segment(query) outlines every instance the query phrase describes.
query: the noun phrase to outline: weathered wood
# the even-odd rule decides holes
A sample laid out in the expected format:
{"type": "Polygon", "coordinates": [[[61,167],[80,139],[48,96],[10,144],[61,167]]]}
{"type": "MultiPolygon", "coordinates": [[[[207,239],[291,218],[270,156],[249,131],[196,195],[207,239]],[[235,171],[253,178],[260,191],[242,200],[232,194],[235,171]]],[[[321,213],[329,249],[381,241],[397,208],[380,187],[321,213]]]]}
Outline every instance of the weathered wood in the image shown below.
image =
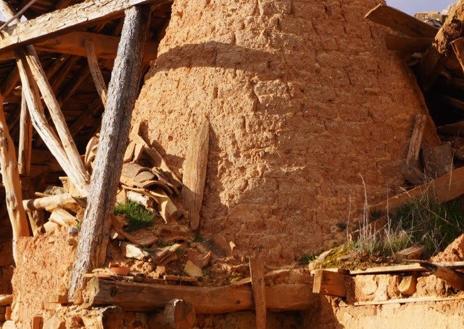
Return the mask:
{"type": "Polygon", "coordinates": [[[191,329],[195,326],[196,320],[196,315],[195,310],[193,305],[184,301],[180,299],[172,299],[166,306],[163,313],[164,317],[164,321],[170,328],[175,329],[191,329]]]}
{"type": "Polygon", "coordinates": [[[44,209],[50,211],[56,208],[76,203],[76,200],[72,196],[72,195],[68,193],[60,194],[29,200],[24,200],[23,202],[24,208],[29,210],[44,209]]]}
{"type": "MultiPolygon", "coordinates": [[[[250,310],[254,310],[251,286],[200,287],[163,285],[110,281],[99,278],[93,278],[87,283],[84,297],[86,306],[92,306],[115,305],[129,311],[148,311],[163,307],[171,300],[177,298],[192,304],[198,314],[218,314],[250,310]]],[[[319,297],[311,293],[311,285],[301,284],[284,284],[266,287],[267,309],[277,311],[289,311],[306,310],[317,304],[319,297]]]]}
{"type": "Polygon", "coordinates": [[[314,294],[321,294],[330,296],[341,297],[345,297],[347,293],[346,288],[346,275],[341,273],[331,271],[321,270],[317,270],[314,274],[313,290],[312,290],[314,294]]]}
{"type": "MultiPolygon", "coordinates": [[[[85,45],[85,42],[89,41],[94,43],[95,47],[95,54],[97,58],[111,60],[115,58],[119,41],[119,37],[89,32],[71,32],[69,33],[41,41],[34,44],[35,49],[39,52],[50,52],[83,57],[87,56],[85,45]]],[[[148,62],[156,57],[156,44],[147,41],[144,46],[144,54],[143,58],[144,62],[148,62]]],[[[15,54],[14,50],[5,50],[0,52],[0,60],[10,60],[15,59],[15,54]]]]}
{"type": "Polygon", "coordinates": [[[209,122],[205,120],[201,123],[197,132],[193,137],[186,156],[184,165],[183,184],[182,195],[185,208],[189,213],[190,225],[191,229],[195,230],[199,229],[200,223],[200,212],[202,204],[206,178],[209,147],[209,122]]]}
{"type": "Polygon", "coordinates": [[[458,290],[464,290],[464,274],[456,271],[454,269],[424,261],[419,264],[426,269],[432,272],[434,275],[443,280],[449,285],[454,288],[458,290]]]}
{"type": "Polygon", "coordinates": [[[123,15],[124,11],[136,5],[140,5],[148,3],[155,5],[161,5],[171,2],[164,0],[98,0],[96,1],[88,1],[76,4],[67,8],[42,15],[32,20],[21,22],[11,27],[6,28],[3,32],[3,37],[0,41],[0,50],[4,50],[22,45],[29,44],[65,33],[71,29],[81,27],[87,25],[106,19],[112,19],[123,15]]]}
{"type": "Polygon", "coordinates": [[[149,17],[149,9],[142,7],[134,7],[127,10],[117,56],[115,62],[108,91],[108,99],[103,117],[97,154],[95,160],[87,206],[80,235],[76,260],[73,269],[69,293],[70,299],[75,302],[79,301],[79,293],[83,286],[85,274],[103,263],[106,256],[106,248],[111,222],[109,218],[113,210],[123,162],[123,156],[127,144],[132,112],[139,89],[141,77],[141,50],[144,43],[149,17]]]}
{"type": "Polygon", "coordinates": [[[435,48],[442,54],[446,54],[450,50],[450,46],[453,41],[463,36],[462,33],[462,28],[464,17],[464,0],[459,0],[452,8],[449,13],[444,23],[438,32],[435,37],[435,48]]]}
{"type": "Polygon", "coordinates": [[[18,161],[19,174],[25,176],[29,176],[31,169],[32,143],[32,124],[27,108],[26,99],[24,93],[22,96],[21,104],[19,136],[18,161]]]}
{"type": "Polygon", "coordinates": [[[2,178],[2,182],[5,190],[6,200],[6,205],[13,233],[13,253],[15,260],[17,256],[16,243],[17,239],[24,236],[29,236],[30,234],[25,211],[22,202],[22,193],[17,161],[16,156],[15,147],[10,135],[3,108],[3,101],[0,96],[0,163],[2,178]]]}
{"type": "Polygon", "coordinates": [[[403,277],[398,285],[398,291],[404,296],[411,296],[416,292],[417,284],[417,275],[411,275],[403,277]]]}
{"type": "Polygon", "coordinates": [[[397,51],[402,53],[406,53],[423,52],[428,49],[431,45],[433,41],[433,37],[406,37],[395,34],[387,34],[385,37],[386,45],[389,50],[397,51]]]}
{"type": "Polygon", "coordinates": [[[409,146],[406,162],[407,165],[415,165],[419,158],[419,154],[421,149],[422,143],[426,122],[427,117],[423,114],[417,114],[415,120],[413,131],[410,141],[409,146]]]}
{"type": "Polygon", "coordinates": [[[445,125],[438,127],[438,131],[442,134],[456,136],[464,136],[464,121],[460,121],[455,123],[445,125]]]}
{"type": "Polygon", "coordinates": [[[451,171],[447,174],[437,178],[428,183],[422,185],[400,194],[392,197],[384,201],[370,207],[370,211],[379,212],[383,213],[387,211],[393,211],[408,203],[423,197],[430,197],[441,203],[453,200],[464,194],[464,167],[462,167],[451,171]]]}
{"type": "Polygon", "coordinates": [[[107,100],[107,89],[105,81],[102,73],[99,66],[98,61],[97,54],[96,54],[94,42],[90,40],[91,41],[86,41],[85,45],[87,54],[87,60],[90,72],[94,82],[97,92],[101,99],[103,105],[105,105],[107,100]]]}
{"type": "Polygon", "coordinates": [[[249,263],[250,270],[251,282],[253,294],[253,299],[255,308],[256,320],[256,329],[266,329],[267,325],[267,317],[266,290],[264,274],[264,264],[261,258],[256,257],[250,259],[250,265],[249,263]]]}
{"type": "MultiPolygon", "coordinates": [[[[429,271],[423,267],[420,263],[411,263],[413,264],[401,265],[383,266],[360,270],[351,270],[349,274],[353,276],[354,275],[364,275],[387,274],[410,273],[417,272],[424,272],[429,271]]],[[[464,261],[460,261],[456,262],[452,262],[434,263],[434,265],[453,269],[460,269],[464,268],[464,261]]]]}
{"type": "Polygon", "coordinates": [[[459,296],[455,297],[419,297],[397,298],[387,300],[377,301],[370,301],[356,302],[352,305],[357,306],[365,306],[384,305],[401,304],[424,303],[452,302],[464,300],[464,296],[459,296]]]}
{"type": "Polygon", "coordinates": [[[380,3],[365,15],[366,19],[390,28],[396,31],[412,37],[434,37],[438,31],[438,29],[407,14],[399,10],[380,3]]]}

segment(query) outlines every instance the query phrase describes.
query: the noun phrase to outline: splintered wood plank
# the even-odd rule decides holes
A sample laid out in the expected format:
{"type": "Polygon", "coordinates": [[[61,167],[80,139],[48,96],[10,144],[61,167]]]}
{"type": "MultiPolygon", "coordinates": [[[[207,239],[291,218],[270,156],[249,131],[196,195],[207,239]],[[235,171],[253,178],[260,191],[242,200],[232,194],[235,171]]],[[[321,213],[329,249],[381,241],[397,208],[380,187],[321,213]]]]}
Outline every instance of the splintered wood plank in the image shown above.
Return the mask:
{"type": "Polygon", "coordinates": [[[200,212],[202,204],[206,178],[209,147],[209,122],[205,120],[201,122],[199,129],[193,135],[185,160],[183,173],[183,185],[182,194],[185,208],[189,212],[190,226],[192,230],[197,230],[200,226],[200,212]]]}
{"type": "Polygon", "coordinates": [[[19,174],[25,176],[29,176],[31,168],[32,144],[32,123],[29,114],[27,110],[27,106],[26,99],[23,92],[21,103],[20,122],[19,135],[18,158],[18,162],[19,174]]]}
{"type": "Polygon", "coordinates": [[[347,293],[346,290],[346,275],[341,273],[331,271],[323,270],[317,270],[314,275],[313,289],[313,293],[317,294],[321,294],[330,296],[341,297],[345,297],[347,293]]]}
{"type": "Polygon", "coordinates": [[[397,9],[381,4],[379,4],[365,15],[366,19],[390,28],[397,32],[400,32],[412,37],[429,37],[433,38],[438,33],[438,29],[415,18],[397,9]]]}
{"type": "MultiPolygon", "coordinates": [[[[34,44],[36,50],[40,52],[49,52],[65,54],[77,56],[86,57],[85,41],[90,41],[94,43],[96,56],[101,59],[114,59],[116,55],[119,37],[113,36],[109,36],[101,34],[89,32],[72,32],[41,41],[34,44]]],[[[156,55],[156,44],[149,42],[144,44],[144,63],[154,59],[156,55]]],[[[15,59],[15,54],[14,50],[6,50],[0,52],[0,60],[8,60],[15,59]]]]}
{"type": "Polygon", "coordinates": [[[266,329],[267,325],[267,308],[266,303],[264,269],[264,264],[261,258],[255,257],[250,259],[249,267],[250,267],[251,282],[253,294],[253,299],[255,308],[256,320],[256,329],[266,329]]]}
{"type": "Polygon", "coordinates": [[[90,40],[85,42],[87,56],[87,60],[90,72],[94,82],[97,92],[101,99],[103,105],[105,105],[107,100],[107,89],[105,81],[102,73],[99,66],[94,42],[90,40]]]}
{"type": "Polygon", "coordinates": [[[434,199],[440,203],[448,202],[457,198],[464,194],[464,167],[461,167],[450,172],[427,183],[395,196],[388,199],[375,205],[370,207],[370,211],[384,213],[388,211],[393,211],[408,203],[426,196],[434,199]]]}
{"type": "Polygon", "coordinates": [[[58,35],[62,34],[70,29],[88,25],[100,20],[108,19],[112,19],[122,15],[125,10],[134,6],[149,3],[156,5],[164,4],[171,2],[164,0],[97,0],[83,2],[66,8],[42,15],[29,21],[21,22],[14,26],[6,28],[2,33],[3,38],[0,41],[0,50],[31,43],[58,35]]]}
{"type": "Polygon", "coordinates": [[[426,124],[426,119],[427,119],[426,115],[422,114],[417,114],[416,119],[415,117],[415,122],[412,135],[409,146],[406,162],[409,165],[414,164],[418,161],[421,148],[422,144],[422,140],[426,124]]]}
{"type": "MultiPolygon", "coordinates": [[[[250,286],[198,287],[135,283],[105,280],[101,278],[91,278],[87,284],[84,294],[84,306],[96,306],[113,305],[118,306],[128,311],[148,311],[163,307],[173,299],[181,299],[192,304],[198,314],[220,314],[254,309],[252,290],[250,286]]],[[[281,284],[273,286],[266,287],[267,308],[274,311],[290,311],[307,310],[318,304],[319,297],[311,292],[311,285],[303,284],[281,284]]]]}
{"type": "Polygon", "coordinates": [[[122,33],[117,55],[108,90],[108,99],[102,120],[99,143],[92,176],[87,205],[80,234],[76,259],[72,273],[69,293],[70,299],[76,302],[80,300],[80,293],[83,287],[85,275],[93,269],[103,264],[106,258],[106,248],[109,238],[109,232],[111,224],[110,218],[115,205],[117,189],[119,184],[125,150],[127,144],[132,113],[139,90],[142,73],[142,49],[148,29],[150,9],[145,7],[137,6],[126,10],[122,33]]]}
{"type": "Polygon", "coordinates": [[[16,261],[17,254],[15,242],[19,237],[26,236],[30,236],[30,233],[25,211],[22,202],[22,196],[21,185],[14,143],[10,135],[3,108],[3,100],[0,98],[0,166],[2,177],[2,181],[5,191],[6,205],[13,233],[13,252],[16,261]]]}

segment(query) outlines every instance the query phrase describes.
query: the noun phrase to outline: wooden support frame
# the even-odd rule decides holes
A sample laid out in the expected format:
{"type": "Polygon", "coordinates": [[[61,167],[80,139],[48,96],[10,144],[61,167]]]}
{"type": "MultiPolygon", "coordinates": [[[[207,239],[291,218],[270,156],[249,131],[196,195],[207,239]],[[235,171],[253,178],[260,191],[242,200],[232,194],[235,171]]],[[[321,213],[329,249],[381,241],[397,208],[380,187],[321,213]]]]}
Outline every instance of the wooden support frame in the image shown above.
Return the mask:
{"type": "Polygon", "coordinates": [[[148,28],[150,11],[143,7],[138,6],[128,9],[125,14],[124,24],[117,55],[108,91],[108,100],[103,117],[99,144],[89,194],[78,246],[77,256],[72,273],[68,298],[77,304],[81,299],[80,294],[84,284],[85,274],[102,264],[106,257],[106,246],[108,242],[110,225],[109,216],[113,211],[122,168],[123,158],[128,138],[131,117],[136,98],[138,94],[141,77],[142,56],[141,51],[148,28]]]}
{"type": "Polygon", "coordinates": [[[3,33],[4,37],[0,41],[0,51],[14,48],[22,45],[31,44],[43,40],[51,38],[64,33],[71,29],[87,25],[106,19],[112,19],[119,16],[122,16],[124,11],[134,6],[150,3],[154,5],[160,5],[172,2],[167,0],[97,0],[83,2],[63,9],[42,15],[34,19],[27,21],[18,23],[14,26],[6,28],[3,33]]]}
{"type": "Polygon", "coordinates": [[[23,176],[29,176],[31,169],[32,143],[32,123],[27,109],[27,105],[25,96],[23,91],[21,102],[20,117],[19,139],[18,156],[18,162],[19,174],[23,176]]]}
{"type": "Polygon", "coordinates": [[[266,329],[267,325],[267,315],[266,292],[264,268],[264,264],[261,258],[255,257],[250,259],[250,265],[249,263],[251,280],[253,295],[253,299],[255,308],[256,320],[256,329],[266,329]]]}
{"type": "MultiPolygon", "coordinates": [[[[219,314],[249,310],[253,310],[254,306],[251,287],[246,285],[242,286],[207,287],[178,286],[153,284],[133,283],[107,280],[95,277],[90,279],[86,286],[84,294],[84,303],[85,307],[112,305],[118,306],[128,311],[149,311],[163,307],[173,299],[181,299],[192,304],[198,314],[219,314]]],[[[305,284],[282,284],[266,287],[265,293],[267,302],[267,309],[274,311],[305,311],[318,304],[320,298],[313,294],[311,285],[305,284]]]]}
{"type": "Polygon", "coordinates": [[[336,297],[346,297],[347,293],[346,285],[347,281],[347,275],[338,272],[323,270],[318,270],[314,273],[313,290],[312,290],[314,294],[321,294],[336,297]]]}

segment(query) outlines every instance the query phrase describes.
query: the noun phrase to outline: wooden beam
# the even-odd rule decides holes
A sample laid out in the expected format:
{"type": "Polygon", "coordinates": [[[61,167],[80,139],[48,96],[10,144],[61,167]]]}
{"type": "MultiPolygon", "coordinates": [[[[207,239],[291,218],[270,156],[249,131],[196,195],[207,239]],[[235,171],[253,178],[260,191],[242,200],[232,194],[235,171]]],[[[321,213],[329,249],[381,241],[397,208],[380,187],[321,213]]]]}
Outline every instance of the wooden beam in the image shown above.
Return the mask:
{"type": "Polygon", "coordinates": [[[397,51],[404,53],[424,52],[426,50],[432,45],[433,38],[429,37],[406,37],[395,34],[387,34],[385,38],[387,48],[390,50],[397,51]]]}
{"type": "Polygon", "coordinates": [[[77,303],[84,281],[84,275],[104,262],[106,255],[106,247],[111,223],[109,219],[113,211],[122,168],[123,158],[127,144],[131,118],[133,109],[140,87],[141,76],[142,54],[141,50],[144,43],[149,21],[149,9],[137,6],[126,10],[123,30],[108,91],[108,99],[102,120],[102,126],[88,200],[78,245],[77,256],[71,278],[69,294],[70,299],[77,303]]]}
{"type": "Polygon", "coordinates": [[[410,141],[406,162],[407,165],[415,165],[419,159],[419,155],[421,148],[422,144],[422,140],[426,124],[427,116],[423,114],[417,114],[415,120],[413,131],[410,141]]]}
{"type": "Polygon", "coordinates": [[[423,197],[429,197],[434,199],[440,203],[448,202],[457,198],[464,194],[464,167],[462,167],[451,171],[447,174],[437,178],[428,183],[422,185],[388,199],[369,208],[371,212],[378,212],[383,213],[396,210],[406,204],[423,197]]]}
{"type": "Polygon", "coordinates": [[[366,19],[390,28],[397,32],[403,33],[408,36],[413,37],[427,37],[434,38],[438,30],[438,29],[407,14],[397,9],[381,4],[370,10],[365,16],[366,19]]]}
{"type": "Polygon", "coordinates": [[[122,16],[124,11],[136,5],[151,3],[157,6],[172,2],[165,0],[97,0],[79,3],[64,9],[45,14],[31,20],[18,23],[14,26],[7,28],[3,31],[3,37],[0,41],[0,50],[12,49],[21,45],[30,44],[62,34],[70,30],[87,25],[106,19],[112,19],[116,17],[122,16]]]}
{"type": "Polygon", "coordinates": [[[85,45],[87,54],[87,60],[89,68],[94,84],[99,95],[103,105],[105,105],[107,100],[107,89],[105,81],[102,73],[99,66],[94,43],[93,41],[87,41],[85,45]]]}
{"type": "Polygon", "coordinates": [[[29,228],[25,211],[22,202],[22,192],[14,143],[11,138],[7,124],[3,108],[3,102],[0,98],[0,164],[2,177],[2,181],[5,191],[5,195],[6,205],[13,233],[13,255],[16,262],[17,258],[16,241],[21,237],[26,236],[30,236],[29,228]]]}
{"type": "Polygon", "coordinates": [[[314,294],[320,294],[337,297],[346,297],[347,292],[346,289],[346,284],[347,276],[344,274],[336,272],[324,270],[318,270],[314,273],[313,290],[312,290],[314,294]]]}
{"type": "Polygon", "coordinates": [[[32,124],[27,108],[26,98],[23,92],[21,103],[20,116],[19,138],[18,157],[18,162],[19,174],[23,176],[29,176],[31,169],[32,143],[32,124]]]}
{"type": "Polygon", "coordinates": [[[192,137],[187,154],[185,159],[184,168],[182,195],[185,208],[189,214],[190,226],[192,230],[198,230],[200,226],[200,211],[202,206],[205,183],[206,179],[209,148],[209,123],[206,119],[200,122],[199,127],[196,132],[192,137]]]}
{"type": "Polygon", "coordinates": [[[266,329],[267,325],[267,313],[266,294],[266,290],[264,274],[264,264],[261,258],[251,258],[249,266],[250,268],[251,283],[252,287],[256,318],[256,329],[266,329]]]}
{"type": "Polygon", "coordinates": [[[435,264],[426,261],[422,261],[418,263],[423,267],[431,272],[437,277],[443,280],[450,286],[458,290],[464,290],[464,274],[458,272],[453,269],[435,264]]]}
{"type": "Polygon", "coordinates": [[[454,136],[464,136],[464,121],[460,121],[455,123],[445,125],[438,127],[438,131],[442,134],[454,136]]]}
{"type": "MultiPolygon", "coordinates": [[[[192,304],[198,314],[219,314],[249,310],[253,310],[254,306],[251,286],[200,287],[134,283],[106,280],[99,278],[93,278],[87,283],[84,295],[84,306],[95,306],[116,305],[128,311],[149,311],[163,307],[173,299],[181,299],[192,304]]],[[[275,311],[290,311],[307,310],[318,304],[319,298],[311,292],[311,285],[303,284],[284,284],[266,287],[267,309],[275,311]]]]}
{"type": "MultiPolygon", "coordinates": [[[[95,53],[98,58],[110,60],[114,59],[116,55],[119,37],[89,32],[71,32],[66,34],[38,42],[34,44],[36,50],[40,52],[47,52],[58,53],[76,56],[86,57],[85,41],[90,41],[94,43],[95,47],[95,53]]],[[[150,42],[146,42],[144,48],[144,62],[148,62],[156,57],[156,45],[150,42]]],[[[1,52],[0,53],[0,60],[11,60],[15,59],[15,54],[14,50],[6,50],[1,52]]]]}

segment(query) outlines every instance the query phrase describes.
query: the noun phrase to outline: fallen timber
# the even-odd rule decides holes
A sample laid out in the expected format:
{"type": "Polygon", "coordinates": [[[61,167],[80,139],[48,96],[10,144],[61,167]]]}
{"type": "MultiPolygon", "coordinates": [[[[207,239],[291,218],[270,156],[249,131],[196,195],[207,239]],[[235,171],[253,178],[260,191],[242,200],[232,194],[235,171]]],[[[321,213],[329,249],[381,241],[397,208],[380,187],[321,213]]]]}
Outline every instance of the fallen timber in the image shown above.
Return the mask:
{"type": "MultiPolygon", "coordinates": [[[[89,307],[112,305],[118,306],[128,311],[148,311],[164,307],[168,302],[175,298],[184,300],[193,305],[198,314],[220,314],[254,309],[253,294],[251,286],[247,285],[239,286],[207,287],[176,286],[170,285],[136,283],[106,280],[102,278],[94,277],[88,281],[84,294],[84,306],[89,307]]],[[[319,297],[312,293],[312,286],[307,284],[282,284],[273,286],[266,286],[265,291],[267,309],[274,311],[293,311],[306,310],[318,304],[319,297]]]]}

